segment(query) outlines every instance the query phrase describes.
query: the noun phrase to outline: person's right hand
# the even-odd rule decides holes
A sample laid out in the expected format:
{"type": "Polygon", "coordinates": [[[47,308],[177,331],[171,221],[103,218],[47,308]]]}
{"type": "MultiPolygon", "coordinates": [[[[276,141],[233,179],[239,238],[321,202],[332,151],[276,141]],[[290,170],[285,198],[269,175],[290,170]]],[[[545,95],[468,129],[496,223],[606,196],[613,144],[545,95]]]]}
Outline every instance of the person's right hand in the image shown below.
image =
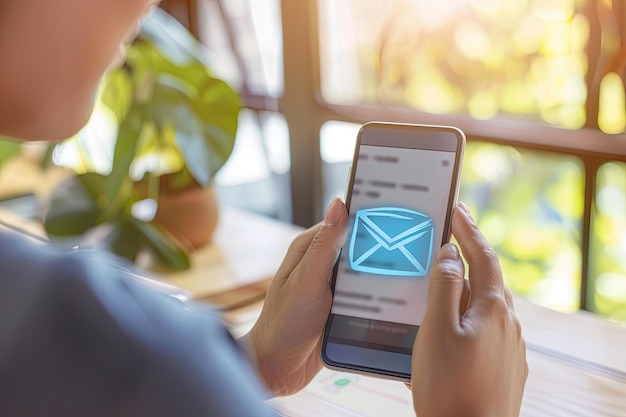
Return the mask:
{"type": "Polygon", "coordinates": [[[504,283],[497,256],[476,226],[465,205],[461,202],[453,214],[452,231],[458,242],[469,269],[469,282],[464,279],[464,266],[455,245],[447,244],[442,247],[432,268],[427,311],[414,343],[411,381],[415,411],[419,417],[442,416],[484,416],[505,417],[519,415],[524,388],[528,373],[525,344],[519,322],[514,311],[511,293],[504,283]]]}

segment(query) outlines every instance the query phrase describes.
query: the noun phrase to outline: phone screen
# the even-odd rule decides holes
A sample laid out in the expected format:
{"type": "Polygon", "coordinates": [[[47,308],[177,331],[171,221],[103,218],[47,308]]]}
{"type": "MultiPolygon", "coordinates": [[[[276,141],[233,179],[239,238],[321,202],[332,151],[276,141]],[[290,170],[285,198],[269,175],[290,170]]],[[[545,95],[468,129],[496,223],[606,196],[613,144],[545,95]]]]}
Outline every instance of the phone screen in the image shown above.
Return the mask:
{"type": "Polygon", "coordinates": [[[448,240],[447,231],[456,194],[456,187],[463,137],[459,131],[399,125],[366,125],[360,133],[346,201],[349,208],[350,224],[349,233],[335,269],[333,302],[326,330],[323,356],[327,363],[393,376],[410,377],[412,345],[425,313],[428,291],[428,277],[432,262],[440,246],[448,240]]]}

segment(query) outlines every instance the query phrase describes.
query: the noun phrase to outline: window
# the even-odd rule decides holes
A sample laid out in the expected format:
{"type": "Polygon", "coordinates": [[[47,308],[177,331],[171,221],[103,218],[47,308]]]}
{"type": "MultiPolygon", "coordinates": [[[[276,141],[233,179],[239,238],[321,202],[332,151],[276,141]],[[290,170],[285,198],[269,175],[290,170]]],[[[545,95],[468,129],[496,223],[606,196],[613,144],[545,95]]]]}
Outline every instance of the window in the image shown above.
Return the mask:
{"type": "MultiPolygon", "coordinates": [[[[475,215],[477,223],[500,257],[500,263],[510,289],[540,304],[564,311],[574,312],[579,307],[581,283],[581,239],[584,187],[584,167],[579,158],[570,156],[517,148],[479,141],[473,141],[467,145],[461,184],[460,197],[475,215]]],[[[321,135],[322,167],[325,205],[335,196],[343,194],[359,125],[332,121],[323,125],[321,135]]]]}
{"type": "Polygon", "coordinates": [[[626,163],[609,162],[601,166],[598,172],[593,214],[593,229],[590,259],[590,271],[591,291],[589,297],[590,308],[617,321],[626,322],[626,163]]]}
{"type": "Polygon", "coordinates": [[[625,13],[624,2],[579,0],[488,0],[443,0],[435,2],[424,0],[408,0],[389,2],[382,0],[320,0],[319,5],[321,72],[321,90],[325,101],[337,104],[368,104],[404,106],[430,113],[445,114],[466,114],[481,120],[507,116],[572,129],[588,126],[599,127],[607,133],[622,133],[625,126],[624,88],[622,76],[625,60],[622,48],[626,29],[620,22],[625,13]],[[596,101],[597,112],[588,107],[596,101]]]}
{"type": "Polygon", "coordinates": [[[277,111],[276,98],[283,94],[281,25],[280,20],[280,4],[278,0],[203,0],[197,2],[198,24],[198,36],[207,46],[207,57],[212,68],[222,77],[238,88],[249,110],[241,112],[239,131],[235,149],[232,156],[216,178],[216,189],[222,201],[230,204],[244,207],[288,221],[292,220],[291,211],[289,172],[290,167],[289,136],[284,117],[277,111]]]}
{"type": "MultiPolygon", "coordinates": [[[[510,289],[544,305],[568,312],[583,306],[618,320],[624,320],[626,301],[623,261],[626,257],[623,226],[623,173],[611,158],[624,159],[626,145],[623,137],[614,137],[619,153],[594,160],[594,140],[602,134],[623,134],[625,126],[624,84],[622,77],[626,48],[621,47],[625,28],[619,22],[625,12],[622,2],[577,0],[511,1],[444,0],[436,2],[417,0],[390,2],[379,0],[319,0],[320,89],[323,100],[338,114],[360,122],[375,116],[412,122],[454,124],[463,127],[469,137],[460,196],[476,214],[477,222],[498,253],[510,289]],[[588,193],[585,186],[591,187],[599,165],[596,190],[588,193]],[[591,218],[592,197],[595,192],[594,214],[591,218]]],[[[329,178],[337,174],[328,149],[341,149],[339,142],[353,143],[328,131],[339,129],[335,122],[328,122],[322,130],[323,185],[328,188],[329,178]]]]}
{"type": "MultiPolygon", "coordinates": [[[[619,321],[626,321],[625,224],[626,102],[623,85],[626,72],[626,3],[610,0],[396,0],[304,0],[297,2],[275,0],[199,1],[224,20],[223,50],[236,53],[229,59],[251,109],[281,112],[288,128],[292,213],[294,222],[307,226],[319,220],[332,195],[343,195],[346,175],[358,124],[371,120],[456,125],[464,130],[469,140],[462,183],[462,198],[471,206],[482,229],[498,251],[511,289],[537,302],[566,312],[585,307],[619,321]],[[281,21],[282,42],[268,32],[277,21],[281,21]],[[273,22],[261,27],[259,21],[273,22]]],[[[206,14],[204,28],[209,45],[220,37],[214,32],[220,24],[206,14]]]]}
{"type": "Polygon", "coordinates": [[[407,106],[430,113],[466,113],[478,119],[488,119],[501,115],[514,115],[563,127],[578,128],[584,125],[586,92],[585,85],[586,49],[589,33],[588,17],[583,13],[585,2],[563,1],[490,0],[397,1],[371,0],[325,0],[320,2],[320,45],[322,57],[322,90],[325,100],[340,104],[370,103],[407,106]]]}
{"type": "Polygon", "coordinates": [[[574,311],[578,309],[581,277],[581,243],[584,185],[584,168],[580,160],[575,157],[493,144],[484,142],[470,142],[466,152],[460,197],[476,215],[478,225],[498,254],[506,282],[513,292],[525,296],[535,302],[563,311],[574,311]]]}

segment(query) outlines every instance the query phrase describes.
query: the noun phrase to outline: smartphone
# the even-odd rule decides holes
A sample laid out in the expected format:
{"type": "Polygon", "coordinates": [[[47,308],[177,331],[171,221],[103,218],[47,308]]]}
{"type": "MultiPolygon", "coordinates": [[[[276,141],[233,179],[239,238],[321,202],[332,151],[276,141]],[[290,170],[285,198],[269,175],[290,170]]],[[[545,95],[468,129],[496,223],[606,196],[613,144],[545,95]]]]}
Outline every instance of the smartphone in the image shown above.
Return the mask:
{"type": "Polygon", "coordinates": [[[328,368],[406,381],[410,381],[412,348],[426,309],[430,268],[438,249],[449,240],[451,216],[457,201],[465,139],[463,132],[453,127],[370,122],[364,125],[359,131],[345,199],[350,218],[349,232],[332,274],[333,301],[330,315],[325,327],[322,344],[322,361],[328,368]]]}

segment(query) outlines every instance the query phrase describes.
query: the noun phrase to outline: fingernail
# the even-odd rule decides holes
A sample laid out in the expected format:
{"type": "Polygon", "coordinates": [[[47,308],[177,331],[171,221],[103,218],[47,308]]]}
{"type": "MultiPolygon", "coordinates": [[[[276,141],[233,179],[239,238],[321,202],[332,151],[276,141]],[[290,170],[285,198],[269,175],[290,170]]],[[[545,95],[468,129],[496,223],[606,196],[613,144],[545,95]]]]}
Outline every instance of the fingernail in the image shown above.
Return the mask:
{"type": "Polygon", "coordinates": [[[460,257],[458,249],[455,244],[449,243],[448,243],[441,247],[441,248],[439,252],[439,257],[442,259],[458,260],[461,258],[460,257]]]}
{"type": "Polygon", "coordinates": [[[326,215],[323,223],[327,226],[332,226],[336,225],[339,221],[341,214],[341,209],[342,211],[341,204],[341,200],[336,196],[327,210],[326,215]]]}

